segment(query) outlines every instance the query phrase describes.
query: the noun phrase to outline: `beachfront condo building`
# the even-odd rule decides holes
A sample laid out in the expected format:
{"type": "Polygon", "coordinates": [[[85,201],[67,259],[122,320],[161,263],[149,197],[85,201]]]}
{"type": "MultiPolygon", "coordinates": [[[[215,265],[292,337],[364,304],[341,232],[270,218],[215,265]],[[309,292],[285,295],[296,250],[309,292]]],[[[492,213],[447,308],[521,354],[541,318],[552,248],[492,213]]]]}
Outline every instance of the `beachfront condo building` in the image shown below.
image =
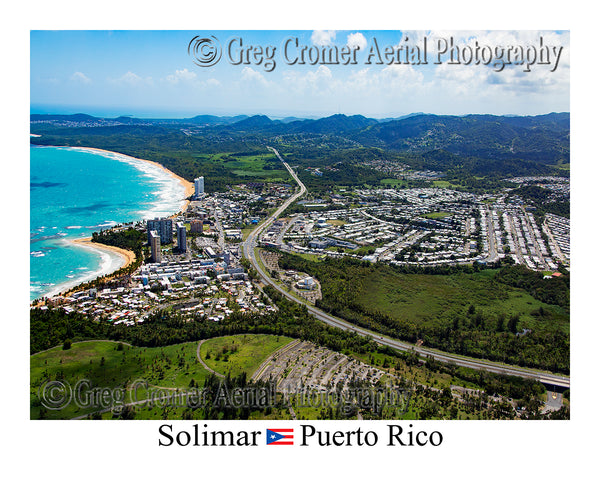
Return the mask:
{"type": "Polygon", "coordinates": [[[160,238],[161,244],[169,244],[173,242],[173,223],[172,219],[168,218],[155,218],[155,219],[147,221],[148,243],[150,244],[150,232],[155,231],[159,234],[160,238]]]}
{"type": "Polygon", "coordinates": [[[190,223],[190,232],[193,233],[202,233],[203,231],[203,224],[202,220],[191,220],[190,223]]]}
{"type": "Polygon", "coordinates": [[[154,230],[149,232],[150,242],[149,240],[152,261],[156,263],[161,263],[161,243],[160,236],[158,232],[154,230]]]}
{"type": "Polygon", "coordinates": [[[178,249],[180,253],[185,253],[186,251],[186,228],[183,222],[179,222],[176,224],[177,230],[177,241],[178,249]]]}
{"type": "Polygon", "coordinates": [[[199,197],[203,196],[204,192],[204,177],[202,176],[200,177],[199,177],[194,180],[195,190],[195,197],[199,197]]]}

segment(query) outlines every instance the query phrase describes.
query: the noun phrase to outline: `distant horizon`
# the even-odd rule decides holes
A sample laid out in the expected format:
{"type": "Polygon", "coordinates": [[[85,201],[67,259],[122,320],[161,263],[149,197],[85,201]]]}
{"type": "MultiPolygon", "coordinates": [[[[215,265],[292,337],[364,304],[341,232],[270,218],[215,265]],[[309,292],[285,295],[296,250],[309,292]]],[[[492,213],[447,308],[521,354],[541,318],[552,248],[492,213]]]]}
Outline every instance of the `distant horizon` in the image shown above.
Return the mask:
{"type": "Polygon", "coordinates": [[[422,111],[418,111],[403,113],[393,113],[374,115],[362,113],[351,113],[341,112],[324,113],[313,112],[307,113],[297,112],[279,113],[260,112],[226,111],[222,112],[208,111],[196,112],[189,110],[182,111],[172,110],[163,110],[159,108],[142,111],[124,108],[121,112],[115,107],[103,107],[83,106],[30,105],[30,115],[36,114],[43,115],[70,115],[83,114],[93,116],[98,118],[113,119],[121,117],[128,117],[152,120],[163,119],[168,120],[189,119],[198,116],[207,115],[219,117],[226,117],[245,116],[249,117],[258,116],[266,116],[272,120],[279,120],[293,117],[301,119],[315,120],[329,117],[340,114],[349,117],[357,115],[378,120],[420,115],[451,116],[462,117],[470,115],[486,115],[506,117],[530,117],[566,113],[570,114],[570,110],[550,111],[543,113],[522,114],[514,113],[499,114],[488,112],[452,113],[438,113],[422,111]]]}
{"type": "Polygon", "coordinates": [[[253,114],[257,112],[272,117],[326,117],[337,113],[351,115],[358,113],[370,118],[392,118],[422,111],[438,115],[486,114],[497,115],[534,115],[570,109],[570,32],[549,30],[447,31],[423,30],[207,30],[203,31],[99,30],[31,30],[30,35],[30,105],[41,107],[39,113],[48,113],[48,107],[60,107],[66,114],[82,108],[97,115],[132,115],[140,117],[178,118],[200,111],[216,115],[253,114]],[[434,53],[435,45],[452,42],[452,57],[434,53]],[[353,51],[352,60],[332,54],[332,52],[353,51]],[[487,57],[473,57],[474,52],[487,52],[487,57]],[[206,43],[206,49],[193,49],[206,43]]]}

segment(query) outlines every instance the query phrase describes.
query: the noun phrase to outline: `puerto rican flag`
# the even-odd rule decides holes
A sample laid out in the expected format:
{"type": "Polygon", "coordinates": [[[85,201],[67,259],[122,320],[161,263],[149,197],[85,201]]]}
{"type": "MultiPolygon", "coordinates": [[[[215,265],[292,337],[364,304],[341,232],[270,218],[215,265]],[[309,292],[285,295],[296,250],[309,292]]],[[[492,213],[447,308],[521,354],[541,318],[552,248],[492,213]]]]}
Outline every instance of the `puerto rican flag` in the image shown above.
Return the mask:
{"type": "Polygon", "coordinates": [[[286,429],[282,428],[276,429],[267,429],[266,437],[267,441],[267,445],[293,445],[293,429],[291,428],[286,429]]]}

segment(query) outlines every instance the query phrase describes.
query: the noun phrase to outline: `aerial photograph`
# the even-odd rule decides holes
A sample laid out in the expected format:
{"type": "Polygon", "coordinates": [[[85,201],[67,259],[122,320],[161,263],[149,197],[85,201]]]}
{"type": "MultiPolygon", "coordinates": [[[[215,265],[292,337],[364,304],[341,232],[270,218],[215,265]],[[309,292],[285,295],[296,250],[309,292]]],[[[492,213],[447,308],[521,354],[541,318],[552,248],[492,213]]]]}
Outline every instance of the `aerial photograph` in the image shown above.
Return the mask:
{"type": "MultiPolygon", "coordinates": [[[[29,179],[29,419],[34,420],[182,420],[253,420],[288,425],[319,420],[409,420],[567,420],[571,419],[570,236],[570,31],[521,30],[451,31],[418,30],[30,30],[29,179]]],[[[293,437],[272,428],[273,442],[283,445],[293,437]]],[[[162,441],[175,435],[164,430],[162,441]]]]}

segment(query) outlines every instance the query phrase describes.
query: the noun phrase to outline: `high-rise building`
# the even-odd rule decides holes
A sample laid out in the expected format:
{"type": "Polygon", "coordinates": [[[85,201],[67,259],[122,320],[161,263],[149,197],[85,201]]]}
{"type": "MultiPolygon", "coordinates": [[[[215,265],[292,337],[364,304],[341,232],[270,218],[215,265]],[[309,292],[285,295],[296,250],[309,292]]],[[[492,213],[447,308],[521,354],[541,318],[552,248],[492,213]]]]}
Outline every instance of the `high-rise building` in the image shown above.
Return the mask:
{"type": "Polygon", "coordinates": [[[177,239],[178,249],[180,253],[185,253],[186,251],[186,230],[185,226],[183,222],[178,222],[176,226],[177,228],[177,239]]]}
{"type": "Polygon", "coordinates": [[[147,221],[148,243],[150,244],[150,232],[155,231],[159,234],[160,238],[161,244],[169,244],[173,242],[173,224],[172,219],[168,218],[155,218],[155,219],[147,221]]]}
{"type": "Polygon", "coordinates": [[[202,176],[200,177],[199,177],[194,180],[195,190],[195,197],[199,197],[203,196],[204,192],[204,177],[202,176]]]}
{"type": "Polygon", "coordinates": [[[149,241],[152,261],[156,263],[160,263],[162,259],[161,258],[161,245],[160,236],[157,231],[153,230],[149,232],[150,242],[149,241]]]}
{"type": "Polygon", "coordinates": [[[191,220],[190,223],[190,232],[193,233],[202,233],[203,231],[203,224],[202,220],[191,220]]]}

